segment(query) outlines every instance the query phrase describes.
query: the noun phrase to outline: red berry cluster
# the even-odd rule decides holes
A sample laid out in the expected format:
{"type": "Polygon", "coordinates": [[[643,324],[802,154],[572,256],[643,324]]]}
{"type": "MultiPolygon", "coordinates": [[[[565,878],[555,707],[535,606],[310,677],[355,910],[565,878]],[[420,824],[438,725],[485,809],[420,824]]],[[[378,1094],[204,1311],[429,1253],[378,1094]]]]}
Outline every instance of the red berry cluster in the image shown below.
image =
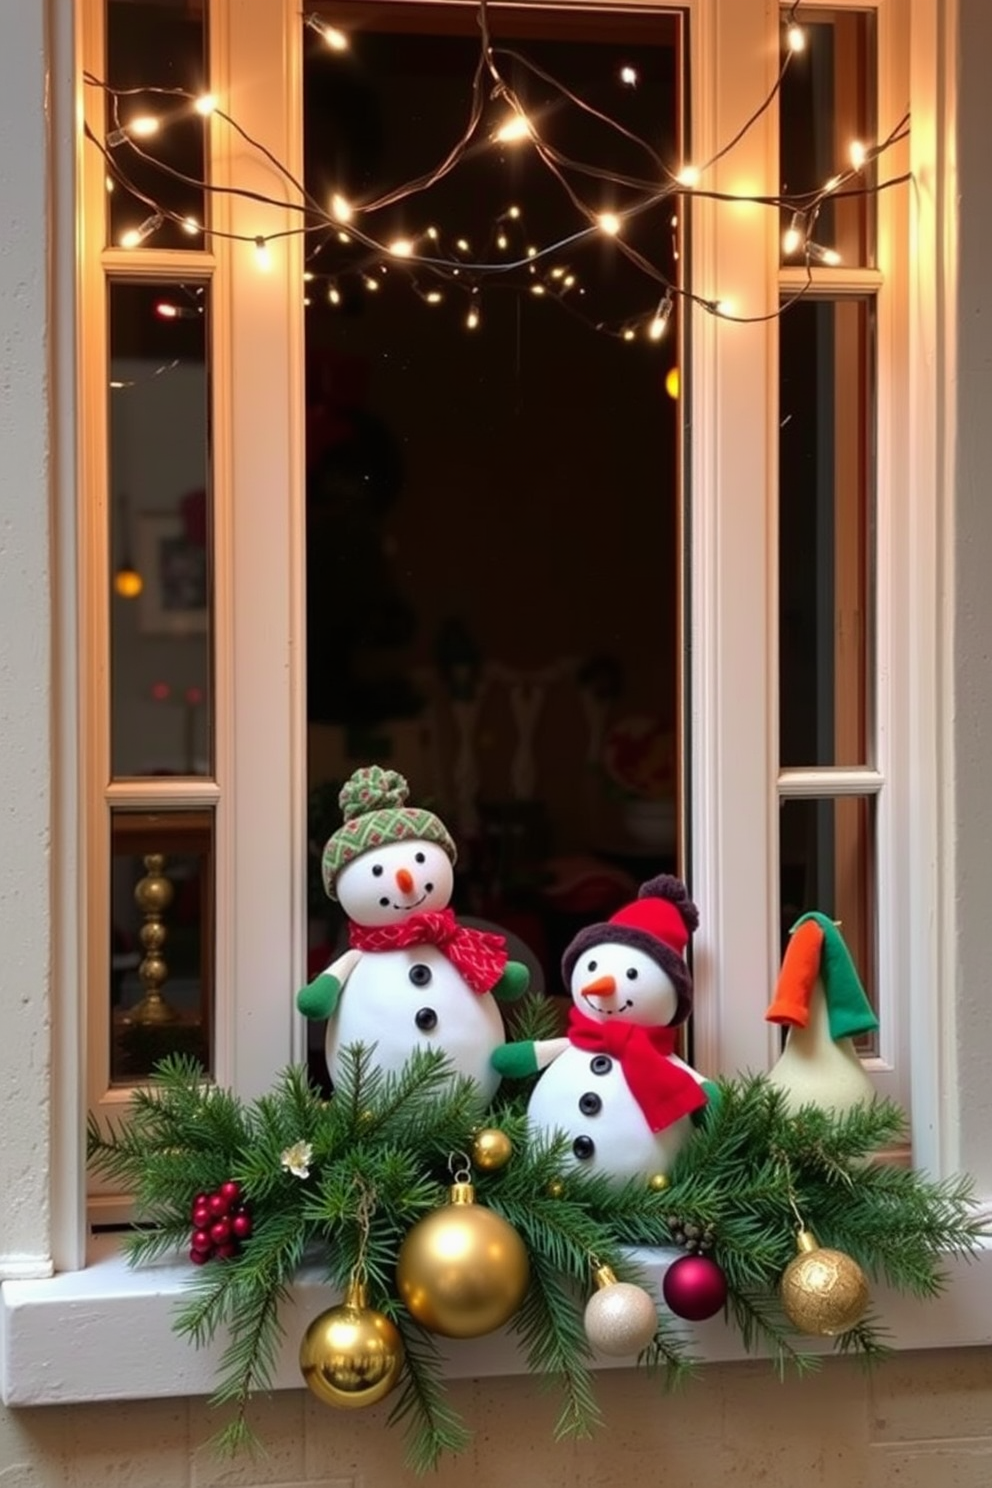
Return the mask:
{"type": "Polygon", "coordinates": [[[189,1257],[194,1264],[201,1265],[214,1258],[229,1259],[238,1254],[241,1241],[248,1238],[252,1231],[251,1217],[243,1203],[240,1184],[230,1179],[212,1193],[199,1193],[194,1200],[191,1212],[193,1227],[189,1257]]]}

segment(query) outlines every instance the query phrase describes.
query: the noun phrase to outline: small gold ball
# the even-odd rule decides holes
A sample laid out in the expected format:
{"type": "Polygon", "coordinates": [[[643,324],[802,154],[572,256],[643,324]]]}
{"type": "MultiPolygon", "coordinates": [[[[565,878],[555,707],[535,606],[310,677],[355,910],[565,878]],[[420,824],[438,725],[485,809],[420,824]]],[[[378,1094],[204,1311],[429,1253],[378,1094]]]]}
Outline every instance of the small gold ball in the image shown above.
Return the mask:
{"type": "Polygon", "coordinates": [[[551,1197],[556,1198],[562,1197],[565,1191],[565,1183],[559,1178],[555,1178],[548,1183],[548,1192],[551,1197]]]}
{"type": "Polygon", "coordinates": [[[656,1173],[649,1178],[648,1183],[649,1189],[654,1192],[664,1192],[670,1185],[670,1179],[665,1173],[656,1173]]]}
{"type": "Polygon", "coordinates": [[[300,1366],[305,1382],[314,1395],[324,1403],[343,1409],[354,1409],[377,1403],[395,1387],[402,1369],[404,1352],[401,1336],[392,1322],[382,1314],[366,1306],[364,1287],[353,1285],[343,1303],[319,1315],[309,1326],[301,1343],[300,1366]]]}
{"type": "Polygon", "coordinates": [[[503,1167],[509,1160],[513,1151],[512,1143],[505,1133],[500,1130],[492,1128],[483,1128],[474,1136],[472,1144],[472,1156],[474,1164],[483,1171],[495,1171],[503,1167]]]}

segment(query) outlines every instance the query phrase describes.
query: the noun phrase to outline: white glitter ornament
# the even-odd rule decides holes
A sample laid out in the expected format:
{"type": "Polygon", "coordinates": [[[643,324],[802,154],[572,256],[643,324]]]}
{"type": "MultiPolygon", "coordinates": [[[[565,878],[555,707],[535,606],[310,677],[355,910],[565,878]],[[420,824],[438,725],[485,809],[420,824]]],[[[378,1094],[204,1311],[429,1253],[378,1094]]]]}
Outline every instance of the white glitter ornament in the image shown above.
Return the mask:
{"type": "Polygon", "coordinates": [[[635,1284],[619,1282],[609,1266],[599,1266],[595,1272],[596,1290],[589,1299],[584,1313],[584,1326],[589,1343],[599,1352],[612,1357],[623,1357],[638,1354],[650,1343],[658,1328],[657,1306],[648,1292],[635,1284]]]}

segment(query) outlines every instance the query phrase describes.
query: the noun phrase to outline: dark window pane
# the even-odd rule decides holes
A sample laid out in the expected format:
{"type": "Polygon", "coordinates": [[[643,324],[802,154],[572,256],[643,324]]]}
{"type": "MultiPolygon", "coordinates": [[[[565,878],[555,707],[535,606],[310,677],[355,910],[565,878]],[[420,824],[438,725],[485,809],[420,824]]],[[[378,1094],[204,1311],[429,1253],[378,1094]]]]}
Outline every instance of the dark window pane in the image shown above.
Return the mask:
{"type": "Polygon", "coordinates": [[[113,777],[212,774],[212,707],[210,677],[212,613],[211,495],[209,469],[208,287],[203,284],[115,282],[109,286],[110,320],[109,458],[111,610],[111,756],[113,777]]]}
{"type": "MultiPolygon", "coordinates": [[[[870,148],[878,143],[874,78],[874,23],[871,14],[856,11],[818,12],[813,20],[802,7],[797,17],[806,36],[806,50],[791,57],[780,93],[780,155],[782,195],[794,198],[821,191],[828,181],[852,169],[852,143],[870,148]]],[[[815,245],[835,251],[845,265],[873,265],[875,260],[875,224],[872,197],[859,191],[876,183],[879,163],[870,162],[821,203],[818,213],[798,220],[800,246],[807,235],[815,245]]],[[[803,262],[803,247],[784,253],[784,262],[803,262]]],[[[784,235],[792,224],[792,211],[785,211],[782,223],[784,235]]]]}
{"type": "MultiPolygon", "coordinates": [[[[380,258],[333,235],[311,259],[308,292],[308,712],[314,843],[341,824],[333,786],[365,762],[386,763],[408,775],[412,799],[433,802],[459,842],[457,905],[520,934],[538,955],[549,991],[561,991],[560,952],[576,929],[634,897],[642,880],[677,863],[680,409],[665,387],[680,346],[677,312],[662,342],[644,336],[661,294],[607,235],[594,233],[527,268],[526,251],[566,241],[583,222],[529,145],[499,149],[486,143],[506,112],[495,104],[470,155],[436,188],[355,220],[384,244],[400,237],[472,260],[525,258],[521,271],[471,287],[468,270],[438,280],[423,266],[380,258]],[[639,327],[633,340],[597,332],[590,323],[639,327]]],[[[479,45],[472,12],[455,7],[392,7],[387,29],[357,31],[345,57],[313,41],[305,71],[307,185],[321,203],[339,193],[358,207],[437,161],[452,144],[452,119],[463,119],[479,45]]],[[[680,162],[681,53],[671,17],[501,11],[499,36],[573,91],[651,141],[666,162],[680,162]],[[634,69],[639,86],[623,86],[622,69],[634,69]]],[[[637,174],[657,167],[521,66],[507,63],[529,111],[561,154],[637,174]]],[[[623,236],[678,281],[670,202],[633,220],[623,236]]],[[[612,186],[585,176],[580,190],[597,212],[622,206],[612,186]]],[[[331,911],[316,878],[314,916],[331,911]]]]}
{"type": "Polygon", "coordinates": [[[157,1061],[177,1051],[197,1058],[208,1073],[212,1065],[213,990],[214,821],[208,811],[161,813],[120,811],[112,816],[111,903],[111,1012],[110,1063],[112,1084],[127,1084],[147,1078],[157,1061]]]}
{"type": "Polygon", "coordinates": [[[780,820],[782,949],[784,953],[789,931],[799,915],[815,909],[837,921],[873,1007],[877,1010],[874,865],[875,855],[875,800],[870,797],[841,797],[830,799],[786,799],[781,805],[780,820]]]}
{"type": "Polygon", "coordinates": [[[126,97],[108,94],[106,118],[108,152],[109,243],[120,246],[133,246],[127,236],[154,220],[160,207],[163,219],[144,240],[150,247],[203,248],[206,205],[200,183],[206,179],[205,121],[190,99],[173,94],[176,89],[200,98],[206,94],[208,77],[204,5],[188,5],[185,0],[107,0],[107,83],[112,89],[125,91],[126,97]],[[143,123],[154,120],[154,133],[141,133],[143,123]]]}
{"type": "Polygon", "coordinates": [[[780,502],[779,525],[780,636],[780,758],[783,766],[858,765],[867,763],[872,639],[869,620],[873,583],[873,306],[866,300],[849,299],[834,301],[806,300],[792,307],[780,322],[780,502]]]}

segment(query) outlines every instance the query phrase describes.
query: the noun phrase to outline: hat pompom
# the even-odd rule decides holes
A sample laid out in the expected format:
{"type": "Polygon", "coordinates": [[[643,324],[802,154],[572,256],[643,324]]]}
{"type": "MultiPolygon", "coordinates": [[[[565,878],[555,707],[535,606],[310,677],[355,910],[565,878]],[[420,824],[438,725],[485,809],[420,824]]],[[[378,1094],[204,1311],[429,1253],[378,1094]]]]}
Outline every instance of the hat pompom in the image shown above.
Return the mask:
{"type": "Polygon", "coordinates": [[[643,883],[638,892],[638,899],[655,898],[666,900],[675,907],[683,921],[687,931],[690,935],[698,929],[699,921],[699,913],[695,904],[689,896],[686,886],[681,880],[671,875],[661,874],[643,883]]]}
{"type": "Polygon", "coordinates": [[[383,809],[398,809],[404,805],[409,795],[409,787],[405,778],[398,772],[375,765],[357,769],[340,790],[338,801],[345,822],[366,814],[383,809]]]}

